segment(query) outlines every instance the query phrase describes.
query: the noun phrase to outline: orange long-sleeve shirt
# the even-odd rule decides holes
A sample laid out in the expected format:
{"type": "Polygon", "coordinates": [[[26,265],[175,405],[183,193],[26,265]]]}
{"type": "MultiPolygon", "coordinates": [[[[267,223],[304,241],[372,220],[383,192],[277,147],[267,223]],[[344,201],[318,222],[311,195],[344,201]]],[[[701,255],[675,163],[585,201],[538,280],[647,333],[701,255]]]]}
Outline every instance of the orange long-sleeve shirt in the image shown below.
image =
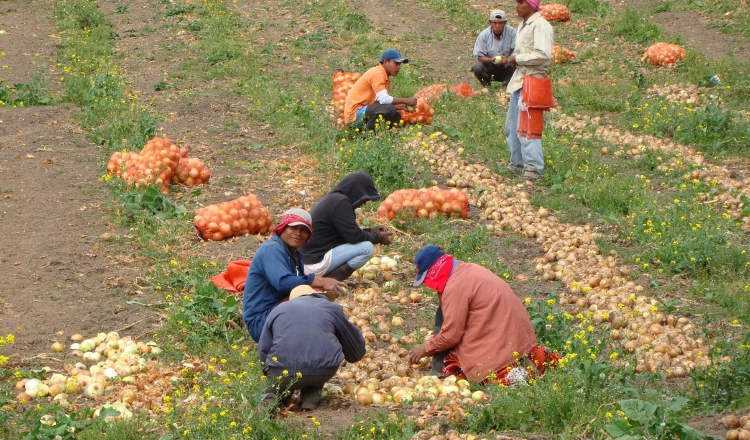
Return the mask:
{"type": "Polygon", "coordinates": [[[478,382],[515,362],[514,352],[522,355],[538,344],[527,311],[508,284],[486,268],[479,265],[458,261],[442,293],[439,298],[444,317],[444,321],[440,332],[425,343],[425,348],[428,356],[452,348],[456,351],[462,369],[468,378],[478,382]]]}

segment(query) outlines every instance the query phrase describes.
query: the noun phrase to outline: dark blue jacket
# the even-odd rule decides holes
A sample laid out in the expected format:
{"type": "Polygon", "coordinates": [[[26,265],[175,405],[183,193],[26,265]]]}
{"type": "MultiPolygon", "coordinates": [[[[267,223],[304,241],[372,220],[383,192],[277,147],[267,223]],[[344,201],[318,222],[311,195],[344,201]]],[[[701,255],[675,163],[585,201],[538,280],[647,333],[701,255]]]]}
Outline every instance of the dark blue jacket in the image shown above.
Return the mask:
{"type": "Polygon", "coordinates": [[[366,353],[365,341],[359,329],[348,320],[341,305],[329,301],[324,294],[313,294],[299,297],[284,303],[273,309],[268,316],[258,346],[259,359],[270,372],[277,376],[283,376],[283,371],[287,370],[287,375],[294,375],[299,372],[304,376],[335,374],[344,358],[349,362],[356,362],[362,359],[366,353]]]}
{"type": "Polygon", "coordinates": [[[380,196],[371,177],[367,173],[360,171],[348,175],[310,210],[314,234],[308,243],[304,244],[299,250],[308,265],[319,263],[328,251],[344,244],[355,244],[367,241],[377,245],[380,241],[380,233],[372,231],[368,228],[361,229],[357,222],[356,215],[354,207],[363,202],[379,200],[380,196]]]}
{"type": "Polygon", "coordinates": [[[300,285],[311,284],[315,278],[314,274],[304,275],[303,264],[301,257],[297,251],[297,258],[298,264],[295,264],[294,259],[289,249],[279,236],[273,235],[271,239],[261,245],[253,257],[252,262],[247,278],[243,296],[243,319],[253,340],[258,342],[266,318],[272,309],[289,296],[291,290],[300,285]]]}

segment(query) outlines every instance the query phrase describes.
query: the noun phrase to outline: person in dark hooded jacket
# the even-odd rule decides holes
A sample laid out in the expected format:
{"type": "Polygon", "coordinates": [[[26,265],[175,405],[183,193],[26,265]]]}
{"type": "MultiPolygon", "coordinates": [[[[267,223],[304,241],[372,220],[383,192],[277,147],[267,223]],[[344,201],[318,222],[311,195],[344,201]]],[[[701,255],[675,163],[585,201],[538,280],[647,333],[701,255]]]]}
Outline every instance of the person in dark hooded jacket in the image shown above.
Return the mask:
{"type": "Polygon", "coordinates": [[[348,175],[316,204],[310,211],[315,232],[313,238],[299,249],[302,255],[306,273],[332,278],[341,281],[349,277],[353,272],[367,263],[374,253],[374,244],[389,245],[392,233],[382,226],[362,229],[357,223],[355,209],[370,201],[380,200],[380,196],[370,175],[360,171],[348,175]]]}

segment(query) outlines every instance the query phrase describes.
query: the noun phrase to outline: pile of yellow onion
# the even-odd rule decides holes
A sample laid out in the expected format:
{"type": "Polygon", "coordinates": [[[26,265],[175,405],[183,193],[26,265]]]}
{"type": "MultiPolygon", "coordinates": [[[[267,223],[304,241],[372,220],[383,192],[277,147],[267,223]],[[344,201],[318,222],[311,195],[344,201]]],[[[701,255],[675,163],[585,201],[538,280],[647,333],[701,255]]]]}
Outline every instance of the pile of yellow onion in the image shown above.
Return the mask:
{"type": "Polygon", "coordinates": [[[378,274],[382,274],[383,281],[389,281],[393,279],[393,274],[399,267],[400,256],[398,255],[389,256],[388,254],[381,257],[373,257],[363,266],[359,268],[356,272],[361,277],[371,281],[375,279],[378,274]]]}
{"type": "MultiPolygon", "coordinates": [[[[727,167],[708,163],[703,154],[689,147],[670,140],[648,135],[638,135],[628,131],[624,132],[614,127],[602,124],[600,118],[591,118],[584,115],[571,116],[560,114],[552,124],[556,129],[568,131],[574,134],[574,138],[581,139],[596,137],[610,144],[613,147],[603,147],[602,154],[608,154],[613,148],[615,156],[626,155],[635,159],[640,159],[646,151],[654,153],[662,152],[671,156],[656,167],[658,171],[665,173],[680,170],[684,172],[683,180],[700,180],[714,188],[723,189],[709,201],[707,193],[701,196],[701,201],[723,207],[735,219],[741,219],[743,230],[750,230],[750,216],[743,216],[743,196],[750,197],[750,177],[743,177],[727,167]],[[589,127],[595,127],[593,134],[589,127]]],[[[690,101],[697,100],[700,89],[691,90],[684,99],[690,101]]],[[[655,89],[653,93],[667,93],[655,89]]],[[[674,88],[669,88],[669,93],[674,94],[674,88]]]]}
{"type": "MultiPolygon", "coordinates": [[[[129,336],[121,336],[116,332],[98,334],[90,338],[84,338],[78,334],[72,336],[71,353],[81,358],[80,362],[63,364],[62,370],[57,372],[47,367],[46,379],[23,379],[17,382],[15,387],[18,391],[16,401],[23,403],[38,399],[51,400],[66,408],[78,399],[87,399],[104,407],[113,408],[121,412],[116,418],[130,418],[134,412],[161,410],[164,403],[163,396],[172,392],[172,385],[185,370],[197,372],[207,369],[204,363],[196,358],[179,365],[164,365],[148,357],[160,354],[161,350],[156,343],[137,341],[129,336]]],[[[61,352],[65,349],[59,341],[52,345],[52,352],[61,352]]],[[[42,423],[55,424],[54,416],[42,417],[42,423]]]]}
{"type": "MultiPolygon", "coordinates": [[[[707,342],[697,334],[696,328],[689,317],[659,313],[656,300],[648,297],[645,288],[630,279],[631,268],[613,253],[602,255],[596,243],[599,234],[589,225],[571,225],[559,222],[547,209],[533,206],[529,200],[528,183],[507,184],[503,177],[495,175],[484,165],[468,163],[460,157],[464,149],[449,144],[446,136],[435,134],[428,136],[418,135],[407,146],[421,151],[430,164],[432,172],[464,183],[471,203],[481,210],[480,219],[487,229],[499,235],[507,233],[519,234],[534,240],[539,245],[540,257],[536,260],[538,277],[550,281],[560,281],[566,289],[559,296],[571,311],[583,314],[599,326],[609,326],[611,339],[621,342],[624,351],[636,353],[638,371],[664,372],[672,377],[682,377],[696,367],[703,367],[709,364],[707,342]]],[[[629,362],[617,360],[618,365],[629,362]]]]}
{"type": "Polygon", "coordinates": [[[750,413],[744,416],[740,417],[734,414],[731,414],[722,418],[722,423],[728,430],[725,438],[728,440],[750,440],[750,413]]]}
{"type": "Polygon", "coordinates": [[[434,376],[425,376],[423,372],[429,364],[429,358],[423,358],[418,365],[410,365],[408,358],[409,351],[406,347],[429,335],[429,331],[425,328],[408,330],[404,318],[392,310],[396,305],[408,308],[421,306],[424,297],[418,291],[387,293],[376,287],[357,288],[352,291],[351,295],[338,300],[352,323],[361,329],[367,345],[366,356],[358,363],[344,365],[324,391],[324,395],[342,395],[365,405],[377,405],[396,406],[404,404],[418,405],[434,401],[445,400],[473,404],[486,398],[484,391],[471,391],[469,382],[451,376],[441,380],[434,376]]]}

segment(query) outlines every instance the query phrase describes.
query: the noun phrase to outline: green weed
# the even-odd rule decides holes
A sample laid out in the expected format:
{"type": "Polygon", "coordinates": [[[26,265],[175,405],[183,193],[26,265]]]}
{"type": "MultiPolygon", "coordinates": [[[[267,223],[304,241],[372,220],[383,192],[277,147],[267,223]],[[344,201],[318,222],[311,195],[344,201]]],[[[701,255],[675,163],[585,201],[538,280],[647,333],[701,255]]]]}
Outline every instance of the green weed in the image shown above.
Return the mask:
{"type": "Polygon", "coordinates": [[[382,130],[378,134],[369,136],[365,139],[342,137],[336,145],[336,152],[334,156],[342,168],[340,174],[343,175],[358,171],[364,171],[373,176],[376,185],[380,191],[386,194],[398,189],[407,187],[416,188],[424,187],[427,175],[422,171],[417,170],[410,152],[402,148],[397,148],[398,138],[398,133],[382,130]]]}
{"type": "Polygon", "coordinates": [[[664,38],[664,30],[658,25],[651,23],[648,16],[632,8],[627,8],[622,14],[614,15],[611,20],[611,28],[609,34],[613,37],[619,37],[628,41],[641,44],[647,46],[664,38]]]}
{"type": "Polygon", "coordinates": [[[172,325],[178,327],[173,329],[189,341],[193,349],[199,349],[209,341],[223,340],[229,343],[239,343],[245,338],[246,330],[241,317],[237,299],[223,290],[217,288],[212,282],[199,282],[194,285],[194,291],[191,296],[186,297],[170,321],[172,325]]]}
{"type": "Polygon", "coordinates": [[[609,2],[596,0],[568,0],[563,4],[566,4],[571,12],[572,13],[577,13],[589,15],[593,15],[602,14],[610,10],[609,2]]]}
{"type": "Polygon", "coordinates": [[[694,104],[668,102],[665,98],[654,97],[635,102],[628,112],[623,113],[621,120],[622,124],[643,132],[661,137],[671,138],[680,143],[688,145],[693,144],[700,150],[714,155],[733,156],[744,154],[746,144],[745,140],[750,136],[750,129],[747,124],[736,118],[734,112],[722,108],[722,98],[713,94],[709,96],[702,95],[705,101],[694,104]]]}
{"type": "Polygon", "coordinates": [[[350,427],[338,433],[336,438],[356,440],[406,440],[411,438],[416,433],[417,429],[412,421],[403,415],[381,414],[375,418],[366,420],[357,416],[350,427]]]}
{"type": "Polygon", "coordinates": [[[48,105],[52,103],[52,98],[48,89],[45,78],[41,72],[34,75],[28,83],[17,83],[10,86],[3,84],[3,81],[0,77],[0,106],[19,107],[29,106],[48,105]]]}
{"type": "Polygon", "coordinates": [[[750,405],[750,332],[745,331],[744,336],[736,339],[728,336],[718,338],[707,354],[711,360],[710,366],[704,369],[693,370],[689,375],[692,381],[691,398],[694,404],[702,409],[711,411],[732,408],[742,408],[750,405]]]}
{"type": "Polygon", "coordinates": [[[643,437],[658,439],[671,439],[676,437],[682,439],[695,439],[712,438],[711,436],[701,433],[686,424],[686,420],[677,415],[682,414],[688,402],[686,398],[677,397],[664,402],[654,403],[638,399],[631,399],[621,400],[617,402],[625,417],[615,417],[605,427],[606,432],[613,438],[622,440],[643,437]]]}
{"type": "Polygon", "coordinates": [[[181,216],[187,213],[185,206],[175,204],[156,186],[151,185],[140,191],[133,187],[121,194],[118,199],[119,205],[125,210],[134,215],[138,214],[142,211],[146,211],[161,218],[172,218],[181,216]]]}

